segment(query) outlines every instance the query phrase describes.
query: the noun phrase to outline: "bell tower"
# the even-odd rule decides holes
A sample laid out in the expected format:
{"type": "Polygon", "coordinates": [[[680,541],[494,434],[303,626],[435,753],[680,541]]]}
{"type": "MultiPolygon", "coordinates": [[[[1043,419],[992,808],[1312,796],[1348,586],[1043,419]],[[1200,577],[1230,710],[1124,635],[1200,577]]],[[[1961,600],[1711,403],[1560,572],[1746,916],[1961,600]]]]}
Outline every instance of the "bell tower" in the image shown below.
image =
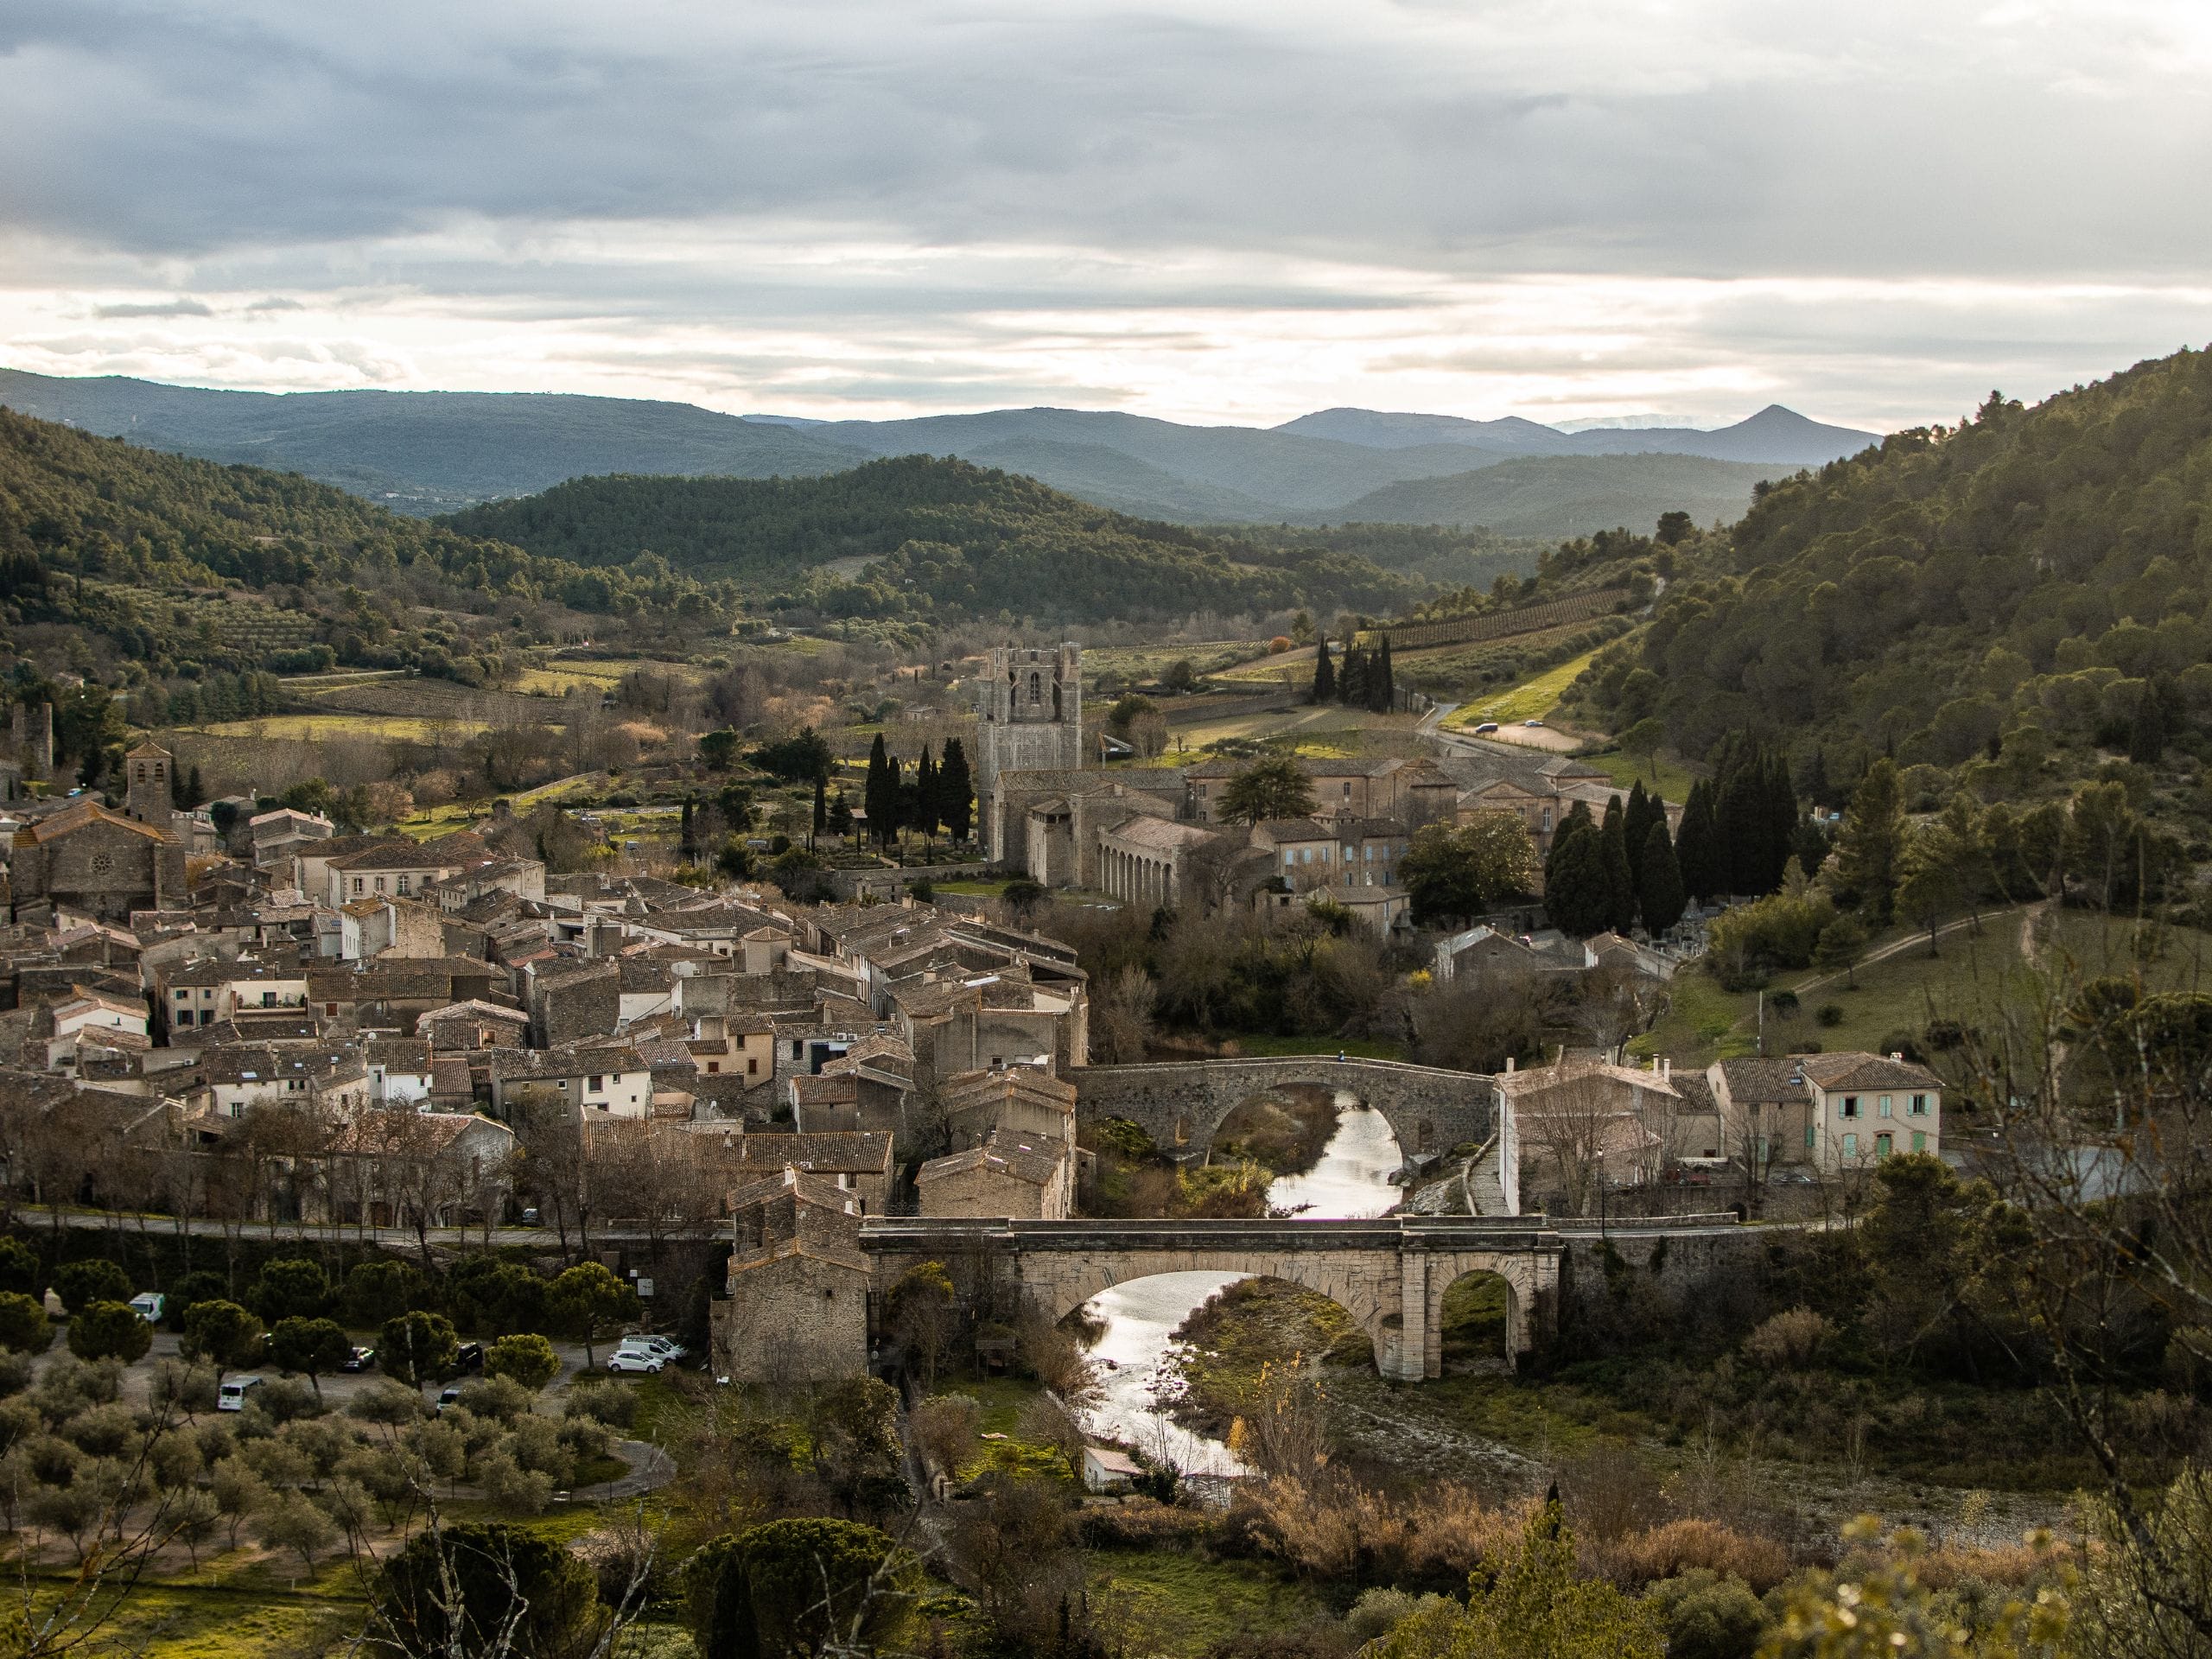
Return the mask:
{"type": "Polygon", "coordinates": [[[978,721],[975,779],[979,823],[992,856],[1004,858],[1004,830],[995,810],[1001,772],[1081,770],[1084,760],[1081,710],[1081,647],[1071,641],[1055,647],[994,647],[978,691],[978,721]]]}
{"type": "Polygon", "coordinates": [[[169,752],[149,741],[131,750],[124,759],[124,812],[127,817],[169,832],[174,812],[174,757],[169,752]]]}

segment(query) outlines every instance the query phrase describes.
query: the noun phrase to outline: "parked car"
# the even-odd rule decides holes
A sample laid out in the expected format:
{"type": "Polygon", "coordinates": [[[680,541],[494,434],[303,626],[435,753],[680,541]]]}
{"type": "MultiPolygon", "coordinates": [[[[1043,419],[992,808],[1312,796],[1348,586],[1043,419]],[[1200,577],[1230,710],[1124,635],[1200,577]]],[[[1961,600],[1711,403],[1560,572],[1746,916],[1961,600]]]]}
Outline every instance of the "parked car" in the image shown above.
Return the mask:
{"type": "Polygon", "coordinates": [[[664,1369],[667,1362],[658,1355],[645,1351],[618,1349],[607,1361],[606,1369],[611,1374],[657,1374],[664,1369]]]}
{"type": "Polygon", "coordinates": [[[442,1415],[448,1408],[457,1404],[460,1400],[461,1390],[459,1385],[449,1385],[442,1390],[435,1403],[435,1412],[442,1415]]]}
{"type": "Polygon", "coordinates": [[[340,1364],[340,1369],[347,1373],[361,1373],[373,1369],[376,1362],[376,1351],[372,1347],[357,1345],[352,1348],[348,1356],[340,1364]]]}
{"type": "Polygon", "coordinates": [[[646,1333],[625,1337],[618,1343],[618,1351],[633,1351],[652,1352],[669,1363],[677,1362],[688,1357],[689,1350],[669,1337],[653,1333],[646,1333]]]}
{"type": "Polygon", "coordinates": [[[224,1380],[219,1388],[218,1410],[226,1412],[238,1412],[244,1409],[253,1391],[264,1387],[264,1379],[256,1374],[224,1380]]]}
{"type": "Polygon", "coordinates": [[[149,1292],[132,1296],[128,1306],[150,1324],[158,1324],[164,1316],[166,1299],[162,1294],[149,1292]]]}
{"type": "Polygon", "coordinates": [[[1541,719],[1530,718],[1523,721],[1522,724],[1524,728],[1541,728],[1545,723],[1541,719]]]}
{"type": "Polygon", "coordinates": [[[533,1228],[541,1225],[540,1211],[535,1205],[522,1209],[519,1225],[533,1228]]]}
{"type": "Polygon", "coordinates": [[[482,1343],[470,1342],[460,1345],[456,1353],[455,1368],[461,1373],[481,1372],[485,1363],[485,1351],[482,1343]]]}
{"type": "Polygon", "coordinates": [[[1493,720],[1478,723],[1473,729],[1477,734],[1496,734],[1499,729],[1498,723],[1493,720]]]}

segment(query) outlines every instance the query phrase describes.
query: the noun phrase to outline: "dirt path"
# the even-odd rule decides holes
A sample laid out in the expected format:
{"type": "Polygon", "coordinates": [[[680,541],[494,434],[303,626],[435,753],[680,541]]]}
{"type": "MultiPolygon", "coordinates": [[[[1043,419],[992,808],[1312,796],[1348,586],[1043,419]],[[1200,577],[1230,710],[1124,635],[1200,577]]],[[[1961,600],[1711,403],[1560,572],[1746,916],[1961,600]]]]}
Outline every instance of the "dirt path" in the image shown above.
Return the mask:
{"type": "MultiPolygon", "coordinates": [[[[1816,976],[1802,982],[1792,989],[1800,995],[1847,978],[1857,970],[1895,957],[1916,946],[1926,945],[1929,937],[1925,931],[1910,933],[1862,957],[1851,970],[1816,976]]],[[[1943,925],[1935,933],[1937,942],[1963,929],[1977,926],[1985,917],[1967,916],[1943,925]]],[[[2023,928],[2029,925],[2024,917],[2023,928]]]]}

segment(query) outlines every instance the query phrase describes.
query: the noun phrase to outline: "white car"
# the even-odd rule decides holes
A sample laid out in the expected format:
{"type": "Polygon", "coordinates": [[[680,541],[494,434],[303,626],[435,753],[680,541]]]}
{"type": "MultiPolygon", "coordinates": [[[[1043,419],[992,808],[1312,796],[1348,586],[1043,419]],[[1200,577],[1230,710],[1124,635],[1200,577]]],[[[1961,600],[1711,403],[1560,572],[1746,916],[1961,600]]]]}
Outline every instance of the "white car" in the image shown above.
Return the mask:
{"type": "Polygon", "coordinates": [[[1523,727],[1529,728],[1542,728],[1545,723],[1541,719],[1529,718],[1522,721],[1523,727]]]}
{"type": "Polygon", "coordinates": [[[609,1374],[658,1374],[665,1368],[666,1361],[657,1355],[643,1351],[618,1350],[607,1362],[606,1369],[609,1374]]]}
{"type": "Polygon", "coordinates": [[[688,1357],[689,1350],[670,1338],[656,1333],[622,1338],[618,1344],[618,1350],[650,1352],[670,1363],[674,1363],[688,1357]]]}

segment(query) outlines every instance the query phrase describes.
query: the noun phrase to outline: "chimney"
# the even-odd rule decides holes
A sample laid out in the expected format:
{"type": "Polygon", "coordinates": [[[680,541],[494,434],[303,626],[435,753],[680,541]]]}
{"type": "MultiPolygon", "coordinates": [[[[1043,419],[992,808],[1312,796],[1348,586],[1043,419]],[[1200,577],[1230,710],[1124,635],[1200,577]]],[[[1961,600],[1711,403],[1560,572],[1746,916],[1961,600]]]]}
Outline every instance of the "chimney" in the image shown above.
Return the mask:
{"type": "Polygon", "coordinates": [[[1666,1058],[1660,1062],[1662,1080],[1671,1080],[1671,1058],[1666,1058]]]}
{"type": "Polygon", "coordinates": [[[1516,1058],[1510,1054],[1506,1058],[1504,1069],[1506,1073],[1510,1074],[1514,1073],[1516,1070],[1516,1058]]]}

